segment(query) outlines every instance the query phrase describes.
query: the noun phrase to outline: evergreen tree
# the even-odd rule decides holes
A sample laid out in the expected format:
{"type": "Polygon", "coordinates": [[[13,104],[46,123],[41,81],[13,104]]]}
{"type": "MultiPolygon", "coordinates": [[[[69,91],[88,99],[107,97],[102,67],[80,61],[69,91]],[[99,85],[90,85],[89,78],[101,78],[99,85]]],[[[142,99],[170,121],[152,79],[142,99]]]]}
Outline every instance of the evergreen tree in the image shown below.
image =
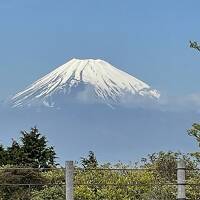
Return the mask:
{"type": "Polygon", "coordinates": [[[0,147],[0,166],[8,164],[7,163],[7,153],[3,146],[1,144],[0,147]]]}
{"type": "Polygon", "coordinates": [[[46,168],[57,165],[56,164],[55,162],[56,154],[53,147],[47,145],[47,141],[46,137],[41,135],[36,127],[32,128],[30,132],[24,131],[21,132],[22,135],[19,142],[13,139],[12,141],[12,145],[6,149],[1,145],[0,146],[0,166],[7,165],[7,164],[17,166],[24,166],[38,168],[46,168]]]}
{"type": "Polygon", "coordinates": [[[20,146],[17,141],[16,142],[13,138],[12,140],[12,144],[10,148],[9,146],[6,151],[7,153],[7,164],[12,165],[21,165],[23,154],[22,156],[22,151],[20,146]]]}
{"type": "Polygon", "coordinates": [[[81,163],[84,168],[96,168],[98,165],[98,163],[95,155],[93,151],[89,151],[89,153],[87,157],[85,158],[86,157],[81,157],[81,163]]]}
{"type": "Polygon", "coordinates": [[[22,131],[21,134],[22,134],[21,141],[22,161],[22,165],[24,165],[39,168],[43,168],[53,166],[57,165],[56,164],[55,162],[56,154],[53,147],[52,146],[48,147],[47,145],[47,141],[46,137],[41,135],[36,127],[33,128],[32,127],[30,132],[22,131]]]}
{"type": "MultiPolygon", "coordinates": [[[[31,191],[26,185],[22,186],[14,185],[15,184],[46,184],[46,178],[42,176],[41,172],[44,170],[40,169],[19,169],[22,168],[28,167],[33,168],[47,168],[56,165],[55,162],[56,154],[53,147],[47,145],[47,139],[39,133],[38,129],[35,126],[30,132],[22,131],[21,133],[22,135],[19,142],[12,140],[12,145],[5,149],[0,144],[0,164],[1,168],[0,173],[0,184],[2,185],[0,188],[0,199],[4,200],[11,199],[30,199],[31,191]],[[11,186],[7,185],[11,184],[11,186]]],[[[38,186],[37,189],[40,190],[42,189],[42,186],[38,186]]]]}

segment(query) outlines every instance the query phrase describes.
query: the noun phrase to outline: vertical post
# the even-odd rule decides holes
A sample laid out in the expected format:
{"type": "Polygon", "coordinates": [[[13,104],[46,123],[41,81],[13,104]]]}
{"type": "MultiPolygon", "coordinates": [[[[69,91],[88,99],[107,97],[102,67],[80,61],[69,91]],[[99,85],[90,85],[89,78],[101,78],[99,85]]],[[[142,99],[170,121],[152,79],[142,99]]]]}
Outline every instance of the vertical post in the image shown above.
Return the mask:
{"type": "Polygon", "coordinates": [[[186,200],[185,187],[185,169],[186,171],[185,161],[181,160],[179,160],[177,164],[177,180],[178,192],[177,199],[180,200],[186,200]]]}
{"type": "Polygon", "coordinates": [[[66,161],[65,171],[65,175],[66,189],[66,200],[74,200],[74,194],[73,196],[74,191],[74,187],[73,189],[74,183],[73,184],[74,174],[74,166],[73,161],[66,161]]]}
{"type": "Polygon", "coordinates": [[[29,183],[29,197],[31,200],[31,185],[29,183]]]}

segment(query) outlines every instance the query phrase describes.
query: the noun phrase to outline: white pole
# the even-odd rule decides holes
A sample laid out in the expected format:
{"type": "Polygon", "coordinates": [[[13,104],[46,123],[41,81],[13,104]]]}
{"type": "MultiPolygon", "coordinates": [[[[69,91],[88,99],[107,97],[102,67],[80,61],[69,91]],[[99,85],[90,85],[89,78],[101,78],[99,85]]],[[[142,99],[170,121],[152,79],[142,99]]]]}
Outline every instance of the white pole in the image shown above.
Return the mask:
{"type": "Polygon", "coordinates": [[[177,199],[180,200],[186,200],[185,187],[185,169],[186,171],[185,161],[181,160],[179,160],[177,164],[177,178],[178,192],[177,199]]]}
{"type": "Polygon", "coordinates": [[[65,174],[66,190],[66,200],[74,200],[74,194],[73,196],[74,190],[74,166],[73,161],[66,161],[66,165],[65,170],[66,170],[65,174]]]}

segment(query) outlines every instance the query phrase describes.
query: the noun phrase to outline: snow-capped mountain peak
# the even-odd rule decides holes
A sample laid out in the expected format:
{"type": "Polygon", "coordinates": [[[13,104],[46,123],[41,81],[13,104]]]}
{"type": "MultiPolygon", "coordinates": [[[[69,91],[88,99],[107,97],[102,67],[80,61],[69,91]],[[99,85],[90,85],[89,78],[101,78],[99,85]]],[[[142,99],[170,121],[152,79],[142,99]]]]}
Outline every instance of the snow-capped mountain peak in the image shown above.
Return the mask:
{"type": "Polygon", "coordinates": [[[37,104],[43,104],[48,106],[52,106],[58,103],[58,96],[63,103],[72,97],[70,96],[84,100],[85,99],[94,101],[94,99],[98,102],[109,104],[113,104],[120,103],[127,95],[144,97],[148,97],[152,99],[157,99],[161,96],[158,91],[150,88],[150,86],[125,72],[122,71],[114,67],[110,64],[102,60],[98,59],[97,60],[91,59],[79,60],[81,59],[73,59],[59,67],[53,71],[32,84],[24,90],[16,94],[11,100],[14,107],[37,104]]]}

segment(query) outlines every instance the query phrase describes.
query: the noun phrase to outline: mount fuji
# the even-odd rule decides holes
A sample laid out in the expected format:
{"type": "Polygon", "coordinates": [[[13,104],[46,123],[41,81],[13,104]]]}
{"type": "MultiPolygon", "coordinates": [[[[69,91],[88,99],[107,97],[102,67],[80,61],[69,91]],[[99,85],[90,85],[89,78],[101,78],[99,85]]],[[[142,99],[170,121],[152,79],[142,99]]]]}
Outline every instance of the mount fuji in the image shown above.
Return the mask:
{"type": "Polygon", "coordinates": [[[190,125],[199,119],[199,114],[189,110],[173,110],[167,102],[166,107],[159,92],[140,80],[114,67],[110,64],[102,60],[85,59],[85,60],[73,59],[66,63],[35,82],[31,85],[0,105],[0,125],[1,139],[3,138],[7,144],[10,142],[9,138],[18,138],[20,130],[25,129],[26,130],[35,125],[47,136],[49,140],[56,149],[61,160],[78,160],[80,156],[91,150],[95,152],[98,158],[103,161],[116,162],[121,159],[128,161],[142,157],[150,153],[157,152],[161,150],[183,151],[188,152],[192,151],[193,141],[188,140],[188,135],[184,134],[190,125]],[[176,143],[181,139],[181,142],[176,143]]]}
{"type": "Polygon", "coordinates": [[[101,60],[87,59],[83,60],[77,59],[72,59],[32,84],[22,91],[18,93],[11,98],[11,103],[12,107],[22,107],[39,105],[43,105],[49,107],[59,107],[63,104],[70,102],[80,101],[88,103],[88,102],[105,104],[111,106],[121,104],[127,101],[126,99],[132,100],[137,99],[144,99],[159,100],[160,94],[157,90],[153,89],[147,84],[140,80],[116,68],[107,62],[101,60]]]}

